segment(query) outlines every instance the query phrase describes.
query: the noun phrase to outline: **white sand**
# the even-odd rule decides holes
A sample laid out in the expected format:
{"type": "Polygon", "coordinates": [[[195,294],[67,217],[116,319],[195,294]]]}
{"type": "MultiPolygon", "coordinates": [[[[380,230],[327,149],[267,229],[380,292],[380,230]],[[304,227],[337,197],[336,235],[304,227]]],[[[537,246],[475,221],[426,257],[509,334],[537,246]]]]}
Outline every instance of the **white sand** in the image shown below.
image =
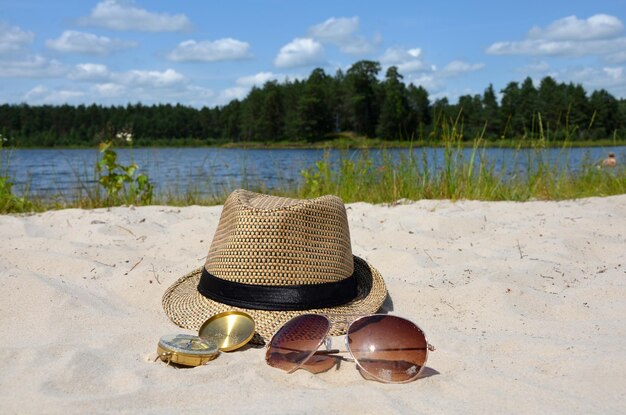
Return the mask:
{"type": "Polygon", "coordinates": [[[238,413],[261,414],[343,413],[356,414],[430,413],[626,413],[626,196],[559,202],[504,203],[427,201],[389,207],[356,203],[348,206],[354,252],[371,262],[384,275],[392,300],[393,313],[413,320],[423,328],[437,349],[428,360],[428,376],[406,385],[388,385],[362,379],[352,363],[343,363],[340,369],[315,376],[302,370],[290,375],[264,364],[264,350],[251,348],[221,355],[207,366],[190,369],[174,369],[154,360],[158,338],[166,333],[185,332],[172,324],[161,309],[161,294],[175,279],[203,263],[222,207],[158,207],[55,211],[31,216],[0,216],[0,328],[3,357],[0,363],[0,413],[238,413]]]}

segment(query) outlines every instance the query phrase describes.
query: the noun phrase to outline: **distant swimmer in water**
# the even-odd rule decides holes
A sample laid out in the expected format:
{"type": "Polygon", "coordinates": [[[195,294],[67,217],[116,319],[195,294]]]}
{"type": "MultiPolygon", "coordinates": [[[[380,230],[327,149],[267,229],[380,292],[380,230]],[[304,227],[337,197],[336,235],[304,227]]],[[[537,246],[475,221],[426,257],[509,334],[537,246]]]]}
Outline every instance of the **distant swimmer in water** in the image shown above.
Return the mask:
{"type": "Polygon", "coordinates": [[[615,167],[617,163],[617,161],[614,153],[609,153],[607,158],[602,161],[602,167],[615,167]]]}

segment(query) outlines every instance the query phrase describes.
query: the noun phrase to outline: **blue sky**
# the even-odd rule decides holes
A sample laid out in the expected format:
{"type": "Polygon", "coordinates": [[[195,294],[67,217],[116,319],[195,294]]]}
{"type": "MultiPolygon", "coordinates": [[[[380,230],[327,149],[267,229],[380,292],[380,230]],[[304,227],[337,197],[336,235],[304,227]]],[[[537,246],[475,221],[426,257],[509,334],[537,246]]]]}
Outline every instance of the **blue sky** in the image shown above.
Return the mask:
{"type": "Polygon", "coordinates": [[[331,75],[361,59],[378,60],[384,69],[397,65],[406,82],[424,86],[434,99],[446,96],[454,103],[460,95],[482,93],[491,82],[497,92],[511,81],[522,81],[527,75],[538,81],[549,74],[559,81],[581,83],[589,91],[603,87],[617,97],[626,98],[626,0],[565,1],[389,1],[385,2],[324,0],[310,1],[280,0],[219,2],[215,1],[79,0],[58,1],[0,0],[0,103],[75,104],[179,103],[196,107],[222,105],[234,98],[243,98],[254,84],[261,86],[265,81],[304,78],[316,67],[322,67],[331,75]]]}

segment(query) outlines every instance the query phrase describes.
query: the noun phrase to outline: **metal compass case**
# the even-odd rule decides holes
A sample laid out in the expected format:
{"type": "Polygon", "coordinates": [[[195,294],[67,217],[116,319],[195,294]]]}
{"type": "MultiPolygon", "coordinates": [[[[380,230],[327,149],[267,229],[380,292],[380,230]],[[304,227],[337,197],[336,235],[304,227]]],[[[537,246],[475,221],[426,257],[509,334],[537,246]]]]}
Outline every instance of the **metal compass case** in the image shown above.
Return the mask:
{"type": "Polygon", "coordinates": [[[217,357],[220,351],[232,351],[242,347],[251,340],[255,332],[255,324],[252,318],[246,313],[235,311],[229,311],[212,316],[202,325],[197,336],[188,334],[172,334],[161,337],[157,347],[158,358],[166,362],[186,366],[196,366],[203,365],[217,357]]]}

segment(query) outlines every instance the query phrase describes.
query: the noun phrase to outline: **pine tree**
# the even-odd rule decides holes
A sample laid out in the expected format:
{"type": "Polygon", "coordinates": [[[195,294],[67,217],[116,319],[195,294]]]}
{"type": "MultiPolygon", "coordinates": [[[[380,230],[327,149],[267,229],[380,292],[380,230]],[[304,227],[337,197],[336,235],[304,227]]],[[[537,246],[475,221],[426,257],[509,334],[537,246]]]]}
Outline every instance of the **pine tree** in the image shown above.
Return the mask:
{"type": "Polygon", "coordinates": [[[520,89],[519,102],[519,112],[522,120],[523,136],[529,136],[538,130],[537,118],[538,104],[538,94],[530,77],[526,77],[520,89]]]}
{"type": "Polygon", "coordinates": [[[523,131],[523,122],[519,107],[521,99],[519,85],[517,82],[510,82],[505,88],[501,90],[502,96],[501,108],[500,113],[500,117],[504,124],[502,132],[502,138],[509,138],[522,135],[523,131]]]}
{"type": "Polygon", "coordinates": [[[425,139],[427,135],[427,131],[432,123],[432,109],[430,104],[429,95],[425,88],[421,86],[416,87],[411,83],[407,89],[407,97],[409,109],[407,128],[410,133],[415,134],[420,139],[425,139]]]}
{"type": "Polygon", "coordinates": [[[605,90],[601,88],[601,90],[593,92],[590,97],[590,109],[593,113],[594,122],[592,128],[594,131],[594,138],[611,138],[619,127],[620,113],[618,100],[605,90]]]}
{"type": "Polygon", "coordinates": [[[409,109],[405,86],[402,81],[403,77],[398,72],[397,67],[391,66],[386,73],[386,78],[382,85],[382,102],[377,131],[377,135],[384,139],[400,139],[407,136],[407,122],[409,109]]]}
{"type": "Polygon", "coordinates": [[[488,137],[496,138],[500,138],[502,134],[502,128],[499,107],[492,83],[488,87],[484,92],[482,99],[482,121],[486,123],[486,133],[488,137]]]}
{"type": "Polygon", "coordinates": [[[538,110],[541,115],[544,130],[551,131],[555,131],[565,125],[565,117],[567,110],[563,88],[551,77],[547,76],[542,79],[538,91],[538,110]]]}
{"type": "Polygon", "coordinates": [[[333,111],[328,98],[332,81],[330,77],[326,75],[323,69],[318,68],[314,70],[306,81],[301,95],[298,101],[297,111],[298,123],[297,123],[300,135],[307,139],[319,138],[333,130],[333,111]]]}
{"type": "Polygon", "coordinates": [[[347,71],[346,80],[348,95],[350,121],[355,132],[359,134],[363,134],[371,137],[375,135],[376,120],[378,119],[379,110],[378,93],[378,81],[376,77],[380,70],[380,65],[378,62],[362,60],[356,63],[347,71]]]}

